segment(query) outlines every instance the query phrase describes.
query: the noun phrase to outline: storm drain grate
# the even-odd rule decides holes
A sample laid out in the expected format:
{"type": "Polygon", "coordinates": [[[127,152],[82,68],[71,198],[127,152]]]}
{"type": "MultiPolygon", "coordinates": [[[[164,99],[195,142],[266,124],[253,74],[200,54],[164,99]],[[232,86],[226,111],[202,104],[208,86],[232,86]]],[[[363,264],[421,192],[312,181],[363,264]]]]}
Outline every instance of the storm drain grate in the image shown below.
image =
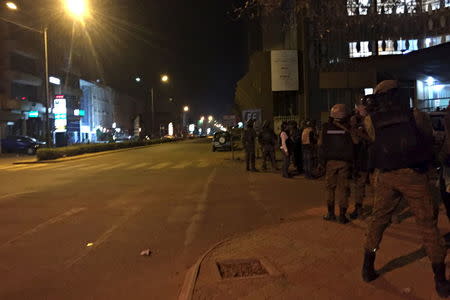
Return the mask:
{"type": "Polygon", "coordinates": [[[260,260],[256,259],[241,259],[239,260],[229,260],[217,262],[217,266],[222,279],[237,278],[253,277],[258,276],[268,275],[269,273],[263,265],[260,260]]]}

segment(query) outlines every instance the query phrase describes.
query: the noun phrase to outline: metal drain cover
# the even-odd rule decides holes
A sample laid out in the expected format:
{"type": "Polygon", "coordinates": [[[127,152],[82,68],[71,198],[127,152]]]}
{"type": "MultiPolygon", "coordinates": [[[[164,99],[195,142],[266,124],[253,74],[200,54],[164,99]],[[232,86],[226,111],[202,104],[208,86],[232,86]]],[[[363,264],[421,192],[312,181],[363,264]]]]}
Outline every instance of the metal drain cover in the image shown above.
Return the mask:
{"type": "Polygon", "coordinates": [[[269,273],[259,259],[238,259],[236,260],[230,260],[220,261],[216,263],[220,274],[222,279],[239,278],[251,277],[269,275],[269,273]]]}

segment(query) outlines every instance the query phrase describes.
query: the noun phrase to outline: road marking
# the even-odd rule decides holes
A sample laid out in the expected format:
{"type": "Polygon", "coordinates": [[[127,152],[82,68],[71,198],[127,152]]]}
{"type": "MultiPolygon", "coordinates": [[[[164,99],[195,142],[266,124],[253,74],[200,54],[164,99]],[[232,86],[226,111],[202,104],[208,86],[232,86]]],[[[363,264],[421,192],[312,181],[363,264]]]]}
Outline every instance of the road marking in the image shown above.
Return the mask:
{"type": "Polygon", "coordinates": [[[141,211],[141,208],[133,207],[128,210],[126,214],[119,219],[117,223],[113,225],[99,237],[96,241],[92,242],[92,246],[84,248],[81,254],[69,260],[64,263],[66,269],[71,267],[80,261],[88,255],[92,251],[97,248],[110,238],[113,233],[119,228],[125,224],[129,219],[141,211]]]}
{"type": "Polygon", "coordinates": [[[202,168],[208,167],[209,166],[209,162],[203,160],[201,161],[200,161],[198,165],[197,166],[197,167],[202,168]]]}
{"type": "Polygon", "coordinates": [[[108,167],[110,165],[108,164],[92,164],[89,166],[87,166],[83,168],[83,171],[88,170],[95,170],[95,169],[99,170],[103,170],[104,167],[108,167]]]}
{"type": "Polygon", "coordinates": [[[148,165],[150,164],[148,163],[141,163],[136,165],[132,165],[129,167],[124,169],[127,170],[133,170],[143,168],[147,166],[148,165]]]}
{"type": "Polygon", "coordinates": [[[42,230],[50,225],[60,222],[69,217],[77,214],[87,209],[83,207],[79,208],[75,208],[61,214],[44,222],[29,230],[9,240],[1,245],[0,244],[0,249],[2,249],[9,246],[18,240],[38,232],[42,230]]]}
{"type": "Polygon", "coordinates": [[[102,171],[115,169],[117,168],[121,168],[125,166],[128,166],[128,163],[119,163],[117,164],[112,164],[108,167],[102,169],[102,171]]]}
{"type": "Polygon", "coordinates": [[[5,200],[9,198],[11,198],[24,195],[33,193],[36,191],[26,191],[28,192],[23,192],[13,193],[7,194],[0,196],[0,201],[5,200]]]}
{"type": "Polygon", "coordinates": [[[153,166],[148,169],[153,170],[161,169],[167,167],[172,163],[169,162],[162,162],[164,163],[160,163],[153,166]]]}
{"type": "Polygon", "coordinates": [[[184,162],[175,166],[171,167],[174,169],[183,169],[191,165],[192,163],[192,161],[187,161],[185,162],[184,162]]]}
{"type": "Polygon", "coordinates": [[[189,226],[187,228],[185,234],[185,238],[184,245],[185,247],[189,245],[193,242],[194,238],[200,227],[205,214],[206,208],[206,204],[208,200],[209,189],[216,175],[216,169],[215,167],[208,177],[201,194],[196,209],[196,213],[191,217],[189,226]]]}

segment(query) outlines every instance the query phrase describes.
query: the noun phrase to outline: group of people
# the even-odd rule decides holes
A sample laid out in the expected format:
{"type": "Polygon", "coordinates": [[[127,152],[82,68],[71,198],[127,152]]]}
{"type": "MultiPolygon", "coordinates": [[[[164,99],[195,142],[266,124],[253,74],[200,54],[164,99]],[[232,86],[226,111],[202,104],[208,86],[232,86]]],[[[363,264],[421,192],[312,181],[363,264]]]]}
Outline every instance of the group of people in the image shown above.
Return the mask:
{"type": "MultiPolygon", "coordinates": [[[[337,221],[342,224],[350,223],[347,212],[349,206],[350,184],[354,185],[355,210],[349,215],[350,219],[361,216],[366,185],[371,186],[374,192],[374,198],[363,250],[362,279],[367,282],[371,282],[379,276],[374,267],[376,257],[384,232],[389,225],[401,202],[406,201],[420,229],[426,254],[431,262],[436,290],[439,296],[445,298],[450,297],[450,283],[447,279],[445,261],[447,250],[445,242],[438,229],[438,203],[432,196],[429,174],[435,161],[433,130],[428,115],[416,109],[411,109],[408,95],[404,94],[395,80],[386,80],[377,85],[373,95],[365,96],[352,112],[345,104],[337,104],[331,109],[329,121],[323,125],[317,141],[318,156],[317,169],[324,169],[327,194],[327,214],[323,217],[325,221],[337,221]],[[339,214],[334,213],[336,201],[339,208],[339,214]]],[[[281,134],[281,147],[285,157],[284,168],[287,164],[292,150],[295,155],[294,130],[284,123],[281,134]]],[[[441,176],[442,196],[450,221],[450,171],[449,174],[441,176]]],[[[443,170],[450,170],[450,141],[448,133],[440,154],[443,170]]],[[[303,130],[304,135],[310,138],[310,144],[314,145],[315,135],[303,130]]],[[[306,149],[302,147],[304,158],[313,156],[306,149]]],[[[303,168],[306,174],[310,169],[303,159],[303,168]]],[[[282,175],[288,175],[285,169],[282,175]]]]}
{"type": "Polygon", "coordinates": [[[317,134],[316,123],[313,121],[307,121],[303,122],[299,129],[297,121],[286,121],[281,124],[281,132],[278,139],[273,129],[270,126],[270,122],[264,121],[261,131],[257,134],[254,128],[254,120],[249,120],[242,140],[246,154],[246,167],[247,171],[258,171],[255,166],[256,154],[256,139],[261,147],[263,161],[262,166],[262,170],[267,170],[267,163],[271,163],[272,170],[280,171],[277,165],[275,152],[278,144],[283,156],[283,164],[281,170],[282,177],[290,178],[294,175],[289,170],[290,165],[293,164],[298,174],[304,173],[305,178],[312,179],[315,177],[315,170],[317,166],[317,134]]]}

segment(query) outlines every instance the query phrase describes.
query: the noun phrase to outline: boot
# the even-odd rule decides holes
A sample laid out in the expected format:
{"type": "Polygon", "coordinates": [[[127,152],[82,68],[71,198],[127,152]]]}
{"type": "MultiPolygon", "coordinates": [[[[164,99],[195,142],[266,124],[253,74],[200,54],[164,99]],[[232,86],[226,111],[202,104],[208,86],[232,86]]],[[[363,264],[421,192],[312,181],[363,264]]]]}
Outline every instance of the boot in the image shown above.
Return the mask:
{"type": "Polygon", "coordinates": [[[350,215],[350,219],[356,219],[360,217],[361,215],[362,208],[362,204],[358,203],[356,205],[355,203],[355,208],[353,212],[350,215]]]}
{"type": "Polygon", "coordinates": [[[379,274],[375,271],[374,266],[374,264],[376,256],[376,252],[374,251],[365,250],[364,257],[364,259],[362,271],[362,277],[365,282],[370,282],[378,278],[379,274]]]}
{"type": "Polygon", "coordinates": [[[342,208],[341,206],[340,211],[340,213],[338,221],[342,224],[346,224],[350,222],[350,221],[346,216],[347,208],[342,208]]]}
{"type": "Polygon", "coordinates": [[[336,221],[335,209],[334,205],[328,204],[328,211],[327,215],[326,215],[322,218],[327,221],[336,221]]]}
{"type": "Polygon", "coordinates": [[[435,285],[436,291],[440,297],[445,298],[449,297],[450,295],[450,283],[446,278],[446,268],[445,263],[439,263],[435,264],[432,264],[432,267],[434,275],[435,285]]]}

